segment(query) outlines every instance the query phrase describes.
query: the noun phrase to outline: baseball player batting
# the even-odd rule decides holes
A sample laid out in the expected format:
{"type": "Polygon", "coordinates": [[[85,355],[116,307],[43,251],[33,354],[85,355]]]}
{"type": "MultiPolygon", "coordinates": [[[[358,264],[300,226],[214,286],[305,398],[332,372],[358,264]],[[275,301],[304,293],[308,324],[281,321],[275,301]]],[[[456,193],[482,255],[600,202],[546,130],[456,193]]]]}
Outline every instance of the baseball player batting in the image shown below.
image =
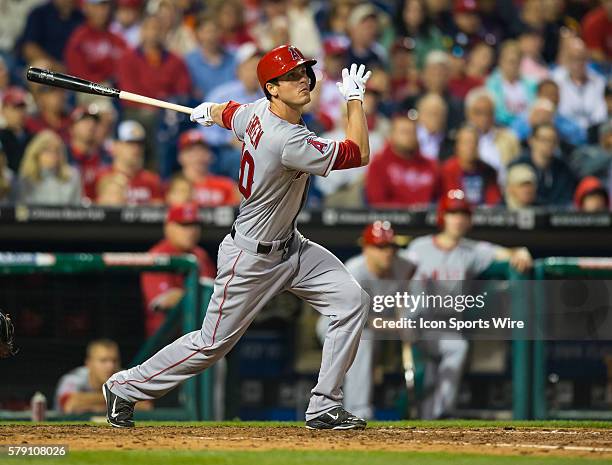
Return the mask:
{"type": "Polygon", "coordinates": [[[354,358],[371,299],[340,261],[323,247],[304,238],[296,229],[296,219],[305,202],[311,175],[327,176],[331,170],[347,169],[366,165],[369,160],[369,146],[366,120],[362,107],[365,85],[371,74],[355,64],[344,70],[338,88],[347,103],[348,120],[345,141],[337,141],[320,138],[306,128],[302,119],[303,107],[309,103],[316,80],[312,67],[317,61],[305,58],[296,47],[285,45],[274,49],[261,58],[257,68],[258,78],[266,97],[244,106],[233,101],[220,104],[205,102],[194,109],[190,119],[204,126],[217,125],[229,130],[243,143],[238,185],[243,197],[235,223],[220,245],[214,289],[201,330],[184,335],[138,366],[115,374],[104,384],[103,391],[107,401],[107,420],[115,427],[132,427],[135,402],[159,398],[187,379],[203,371],[222,357],[237,343],[257,314],[271,298],[284,291],[291,292],[331,319],[324,342],[320,372],[305,414],[306,427],[313,429],[364,429],[367,422],[342,408],[342,381],[354,358]]]}

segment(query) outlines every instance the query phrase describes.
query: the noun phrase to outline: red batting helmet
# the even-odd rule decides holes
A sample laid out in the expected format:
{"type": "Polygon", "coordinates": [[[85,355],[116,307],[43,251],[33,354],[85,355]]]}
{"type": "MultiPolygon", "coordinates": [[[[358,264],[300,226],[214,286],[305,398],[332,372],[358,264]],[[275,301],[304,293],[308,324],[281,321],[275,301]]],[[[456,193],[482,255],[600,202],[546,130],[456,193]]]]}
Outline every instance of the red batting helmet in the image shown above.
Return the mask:
{"type": "Polygon", "coordinates": [[[362,246],[368,245],[381,246],[392,245],[400,247],[405,245],[409,242],[410,238],[405,236],[396,235],[394,229],[389,221],[382,221],[378,220],[365,227],[362,234],[360,242],[362,246]]]}
{"type": "Polygon", "coordinates": [[[438,206],[437,221],[438,226],[442,229],[444,226],[444,214],[451,212],[464,212],[471,215],[472,211],[472,207],[467,200],[464,192],[459,189],[451,189],[441,198],[438,206]]]}
{"type": "Polygon", "coordinates": [[[300,51],[296,47],[289,45],[283,45],[273,49],[264,55],[260,60],[257,67],[257,76],[264,93],[268,94],[265,86],[267,82],[281,76],[299,66],[305,63],[308,76],[310,80],[310,90],[313,91],[316,81],[316,77],[311,67],[318,62],[313,59],[306,59],[300,51]]]}

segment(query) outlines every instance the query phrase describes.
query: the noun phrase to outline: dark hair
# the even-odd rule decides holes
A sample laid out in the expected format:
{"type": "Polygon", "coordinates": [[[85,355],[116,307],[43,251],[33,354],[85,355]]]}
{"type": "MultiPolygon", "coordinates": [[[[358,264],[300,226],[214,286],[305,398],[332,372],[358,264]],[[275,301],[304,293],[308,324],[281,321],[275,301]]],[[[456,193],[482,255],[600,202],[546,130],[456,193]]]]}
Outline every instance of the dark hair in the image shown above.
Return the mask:
{"type": "Polygon", "coordinates": [[[404,22],[403,14],[406,4],[410,1],[417,1],[421,6],[423,13],[423,19],[418,28],[417,36],[427,37],[431,36],[433,23],[430,18],[427,6],[424,0],[404,0],[399,2],[398,7],[394,16],[395,29],[397,33],[397,36],[411,36],[408,31],[404,22]]]}
{"type": "Polygon", "coordinates": [[[547,85],[554,85],[558,90],[559,86],[554,80],[547,78],[539,82],[536,89],[536,93],[539,95],[541,91],[542,88],[547,85]]]}
{"type": "Polygon", "coordinates": [[[199,29],[199,28],[205,24],[210,23],[216,23],[216,18],[215,14],[209,11],[207,11],[197,16],[195,24],[195,30],[199,29]]]}

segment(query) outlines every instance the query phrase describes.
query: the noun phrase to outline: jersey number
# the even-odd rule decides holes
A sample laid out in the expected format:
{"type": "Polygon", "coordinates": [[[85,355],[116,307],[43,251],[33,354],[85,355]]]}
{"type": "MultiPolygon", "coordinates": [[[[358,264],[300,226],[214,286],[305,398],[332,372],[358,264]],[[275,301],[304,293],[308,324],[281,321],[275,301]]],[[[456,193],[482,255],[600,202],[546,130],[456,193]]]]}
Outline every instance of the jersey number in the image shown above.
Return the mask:
{"type": "Polygon", "coordinates": [[[251,154],[247,151],[243,151],[241,159],[239,179],[239,189],[245,199],[249,198],[251,194],[251,190],[253,182],[254,172],[254,160],[251,154]]]}

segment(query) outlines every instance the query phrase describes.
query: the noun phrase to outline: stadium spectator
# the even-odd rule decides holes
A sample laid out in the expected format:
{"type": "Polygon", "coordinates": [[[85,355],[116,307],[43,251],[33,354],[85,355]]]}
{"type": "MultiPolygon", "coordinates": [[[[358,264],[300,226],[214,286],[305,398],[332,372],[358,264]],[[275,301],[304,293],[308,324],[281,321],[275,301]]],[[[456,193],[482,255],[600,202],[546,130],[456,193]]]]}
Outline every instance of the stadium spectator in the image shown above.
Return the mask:
{"type": "Polygon", "coordinates": [[[482,20],[478,0],[453,0],[453,27],[450,36],[453,42],[452,48],[452,52],[461,56],[469,53],[476,44],[483,42],[493,45],[497,44],[498,38],[493,31],[488,31],[485,27],[482,20]]]}
{"type": "Polygon", "coordinates": [[[196,98],[200,100],[208,99],[208,95],[216,86],[234,79],[236,71],[236,64],[233,56],[222,47],[220,32],[215,23],[215,16],[206,13],[199,17],[196,23],[196,36],[198,43],[198,47],[187,54],[185,59],[193,85],[196,91],[196,98]]]}
{"type": "Polygon", "coordinates": [[[351,12],[347,22],[348,31],[348,35],[350,39],[350,44],[346,58],[348,63],[364,64],[369,69],[373,68],[384,67],[387,62],[386,50],[377,41],[379,35],[387,22],[386,19],[376,6],[368,3],[357,5],[351,12]]]}
{"type": "MultiPolygon", "coordinates": [[[[198,212],[196,204],[184,204],[171,207],[168,210],[164,227],[164,238],[149,250],[149,253],[175,255],[192,254],[196,256],[199,264],[201,278],[214,278],[216,273],[215,266],[206,252],[197,245],[201,236],[201,228],[198,218],[198,212]]],[[[146,334],[151,337],[164,321],[166,312],[178,305],[185,293],[184,288],[184,275],[177,273],[154,273],[150,272],[141,274],[141,286],[145,302],[146,334]]]]}
{"type": "Polygon", "coordinates": [[[116,342],[106,339],[101,339],[90,342],[87,347],[84,366],[76,368],[61,377],[56,388],[55,401],[56,409],[67,414],[75,414],[87,412],[104,412],[106,408],[106,403],[101,391],[101,387],[108,377],[120,368],[120,357],[119,348],[116,342]]]}
{"type": "Polygon", "coordinates": [[[557,68],[553,72],[553,78],[558,84],[560,93],[559,110],[560,114],[572,120],[586,130],[595,125],[602,123],[607,118],[607,109],[604,97],[606,84],[604,78],[587,68],[588,52],[582,41],[576,38],[566,40],[566,64],[557,68]]]}
{"type": "Polygon", "coordinates": [[[70,128],[70,138],[67,144],[68,161],[79,171],[82,183],[83,192],[83,196],[93,201],[96,197],[96,181],[98,173],[102,169],[104,161],[101,153],[95,139],[99,116],[97,108],[94,103],[86,107],[76,107],[71,114],[72,124],[70,128]]]}
{"type": "Polygon", "coordinates": [[[111,32],[122,38],[127,45],[132,48],[138,47],[140,40],[140,31],[142,16],[143,0],[117,0],[116,7],[113,18],[109,28],[111,32]]]}
{"type": "Polygon", "coordinates": [[[99,172],[96,184],[100,183],[105,176],[117,173],[121,173],[129,179],[128,193],[128,203],[132,205],[159,204],[163,202],[163,197],[160,177],[156,173],[143,169],[145,146],[145,130],[137,121],[127,120],[119,124],[117,132],[118,136],[111,149],[111,154],[113,161],[111,167],[104,169],[99,172]]]}
{"type": "Polygon", "coordinates": [[[21,38],[28,17],[32,9],[47,1],[48,0],[23,0],[19,1],[11,1],[3,2],[2,7],[2,15],[0,15],[0,56],[6,63],[8,68],[12,71],[15,67],[17,57],[14,52],[20,46],[19,41],[21,38]]]}
{"type": "Polygon", "coordinates": [[[461,189],[465,194],[466,200],[472,205],[483,205],[494,206],[499,204],[502,198],[497,182],[497,174],[494,168],[479,159],[478,148],[479,135],[477,130],[470,126],[464,126],[457,133],[455,147],[455,155],[446,161],[442,166],[440,171],[441,185],[441,192],[447,192],[452,189],[461,189]]]}
{"type": "Polygon", "coordinates": [[[18,182],[18,202],[33,205],[78,205],[81,201],[81,181],[77,170],[69,165],[67,161],[65,144],[57,134],[50,130],[43,130],[33,138],[26,148],[20,167],[18,182]]]}
{"type": "Polygon", "coordinates": [[[183,12],[174,0],[163,0],[156,2],[148,1],[148,10],[160,19],[162,26],[162,35],[167,49],[179,56],[184,56],[192,51],[197,47],[197,43],[195,35],[192,29],[184,23],[183,12]]]}
{"type": "Polygon", "coordinates": [[[95,143],[99,150],[103,155],[103,159],[110,159],[110,147],[112,146],[112,142],[117,121],[118,114],[110,99],[102,98],[93,101],[90,105],[91,109],[96,108],[99,119],[96,129],[95,136],[95,143]]]}
{"type": "Polygon", "coordinates": [[[599,127],[599,136],[597,144],[578,146],[571,154],[568,161],[570,167],[579,179],[589,176],[597,176],[610,190],[612,187],[612,120],[610,120],[599,127]]]}
{"type": "Polygon", "coordinates": [[[381,153],[376,155],[370,163],[367,173],[366,182],[366,195],[369,205],[373,207],[391,207],[426,206],[435,201],[439,188],[439,175],[436,163],[422,156],[419,150],[416,129],[416,122],[406,115],[396,115],[392,120],[391,131],[389,141],[381,153]]]}
{"type": "Polygon", "coordinates": [[[28,16],[22,38],[22,52],[25,62],[30,64],[35,61],[43,59],[51,62],[51,68],[58,70],[64,70],[64,50],[72,34],[84,21],[84,17],[76,0],[51,0],[33,9],[28,16]]]}
{"type": "Polygon", "coordinates": [[[193,187],[191,183],[182,173],[177,173],[171,179],[166,190],[165,201],[166,205],[171,206],[180,205],[193,202],[193,187]]]}
{"type": "Polygon", "coordinates": [[[512,124],[512,129],[521,141],[525,141],[530,137],[532,129],[537,123],[550,122],[554,124],[562,141],[567,144],[578,145],[584,144],[587,139],[586,131],[573,121],[557,112],[559,101],[559,88],[555,81],[551,79],[544,79],[538,84],[536,98],[529,111],[516,118],[512,124]],[[550,101],[551,105],[546,104],[550,101]]]}
{"type": "Polygon", "coordinates": [[[57,87],[33,84],[31,90],[37,110],[34,114],[26,117],[25,127],[28,132],[35,134],[45,129],[49,129],[59,134],[65,142],[68,140],[70,123],[71,123],[70,117],[65,110],[66,104],[66,92],[62,89],[57,87]]]}
{"type": "MultiPolygon", "coordinates": [[[[463,106],[461,101],[452,96],[449,92],[448,85],[450,77],[450,56],[445,52],[436,50],[432,52],[426,57],[425,66],[422,73],[422,81],[423,93],[434,93],[440,95],[444,100],[448,107],[448,116],[446,124],[448,131],[452,131],[460,126],[463,120],[463,106]]],[[[407,111],[416,107],[419,95],[407,98],[400,107],[407,111]]]]}
{"type": "Polygon", "coordinates": [[[498,124],[506,126],[511,125],[516,117],[527,110],[535,97],[535,83],[528,79],[522,77],[520,73],[520,66],[522,57],[520,48],[518,42],[513,40],[508,40],[502,44],[499,59],[498,66],[488,78],[486,84],[494,99],[495,103],[495,119],[498,124]]]}
{"type": "Polygon", "coordinates": [[[391,100],[395,102],[400,102],[409,97],[413,97],[420,92],[419,83],[419,73],[416,65],[414,53],[414,40],[410,38],[400,38],[393,43],[390,53],[390,82],[391,100]]]}
{"type": "MultiPolygon", "coordinates": [[[[64,414],[97,413],[106,412],[106,403],[101,390],[101,386],[110,375],[120,369],[120,354],[118,344],[114,341],[107,339],[97,339],[87,344],[85,362],[83,366],[74,369],[61,377],[56,388],[55,397],[55,408],[64,414]]],[[[152,410],[153,404],[149,401],[144,401],[138,408],[142,410],[152,410]]]]}
{"type": "Polygon", "coordinates": [[[128,197],[129,179],[123,173],[112,173],[100,179],[100,181],[96,184],[95,199],[97,205],[112,207],[118,207],[128,205],[128,197]]]}
{"type": "Polygon", "coordinates": [[[493,98],[486,88],[480,87],[469,92],[465,101],[467,122],[478,130],[480,135],[478,152],[481,160],[493,167],[498,173],[498,180],[500,184],[504,184],[507,165],[520,155],[521,149],[520,143],[512,131],[506,128],[495,126],[494,114],[495,110],[495,104],[493,98]]]}
{"type": "Polygon", "coordinates": [[[572,197],[576,184],[576,178],[566,163],[560,158],[555,156],[559,143],[557,131],[552,124],[545,123],[535,127],[529,141],[529,150],[510,165],[525,163],[530,165],[535,170],[538,180],[537,202],[541,205],[550,206],[568,206],[572,201],[572,197]]]}
{"type": "Polygon", "coordinates": [[[26,147],[31,139],[32,135],[26,128],[26,115],[27,93],[22,89],[18,87],[11,87],[2,95],[2,116],[4,120],[5,126],[0,129],[0,141],[3,146],[9,168],[14,172],[18,170],[20,162],[26,147]]]}
{"type": "Polygon", "coordinates": [[[320,23],[320,28],[324,34],[324,38],[338,38],[347,37],[348,29],[348,19],[352,11],[359,1],[356,0],[335,0],[330,3],[329,10],[323,9],[321,16],[323,17],[320,23]]]}
{"type": "Polygon", "coordinates": [[[340,121],[342,116],[342,96],[338,93],[336,83],[340,81],[342,69],[348,65],[346,61],[346,52],[348,49],[348,39],[345,37],[329,37],[323,42],[324,54],[322,76],[316,83],[320,85],[319,108],[321,113],[325,115],[329,121],[328,130],[332,130],[340,121]]]}
{"type": "Polygon", "coordinates": [[[448,85],[449,93],[457,99],[464,99],[470,90],[484,85],[494,63],[495,59],[494,49],[488,44],[482,42],[475,45],[469,53],[465,61],[465,65],[460,73],[450,78],[448,85]]]}
{"type": "Polygon", "coordinates": [[[426,6],[424,0],[404,0],[399,3],[397,13],[395,16],[396,24],[396,33],[401,37],[411,41],[417,68],[423,69],[426,57],[432,50],[444,50],[444,45],[443,36],[441,32],[431,21],[427,14],[426,6]]]}
{"type": "MultiPolygon", "coordinates": [[[[235,59],[237,66],[237,79],[221,84],[210,93],[208,100],[218,102],[235,101],[243,103],[250,103],[264,96],[257,77],[257,65],[263,54],[254,43],[250,42],[239,47],[235,54],[235,59]]],[[[240,160],[242,144],[236,139],[232,132],[215,125],[205,130],[207,143],[213,148],[217,156],[211,169],[214,173],[235,178],[239,172],[240,160]]]]}
{"type": "Polygon", "coordinates": [[[237,205],[240,200],[240,196],[237,185],[230,177],[212,175],[208,170],[212,162],[213,155],[202,133],[197,128],[182,133],[179,140],[179,153],[178,157],[184,177],[192,184],[194,202],[203,207],[212,207],[226,205],[237,205]]]}
{"type": "Polygon", "coordinates": [[[251,26],[250,30],[254,37],[259,47],[263,50],[269,50],[283,44],[290,43],[289,21],[287,15],[287,0],[263,0],[260,5],[258,19],[251,26]]]}
{"type": "Polygon", "coordinates": [[[453,151],[452,144],[447,136],[445,124],[446,125],[448,110],[446,103],[438,94],[430,93],[422,97],[417,104],[418,117],[417,132],[418,141],[421,154],[428,159],[436,161],[443,158],[447,158],[453,151]]]}
{"type": "Polygon", "coordinates": [[[537,195],[537,175],[531,166],[527,164],[523,164],[519,163],[511,167],[508,171],[505,192],[505,207],[511,211],[518,210],[531,207],[536,205],[537,195]]]}
{"type": "Polygon", "coordinates": [[[215,13],[218,27],[221,31],[221,40],[224,47],[228,50],[233,52],[238,49],[241,45],[254,41],[245,23],[245,19],[244,8],[242,4],[239,0],[220,0],[216,6],[215,13]]]}
{"type": "MultiPolygon", "coordinates": [[[[69,73],[95,82],[111,82],[116,76],[117,62],[128,46],[123,39],[109,30],[109,24],[112,4],[110,0],[85,0],[83,5],[86,21],[83,25],[79,26],[70,36],[64,52],[64,58],[69,73]]],[[[78,93],[79,100],[88,99],[88,94],[78,93]]]]}
{"type": "Polygon", "coordinates": [[[581,180],[576,189],[574,196],[574,203],[576,208],[580,211],[589,213],[604,212],[609,212],[609,194],[599,179],[593,176],[587,176],[581,180]]]}
{"type": "MultiPolygon", "coordinates": [[[[123,90],[163,100],[186,104],[191,90],[191,83],[188,70],[183,60],[178,56],[164,48],[161,33],[161,25],[157,16],[149,15],[143,19],[140,31],[140,39],[139,46],[135,49],[126,51],[117,63],[117,76],[119,87],[123,90]]],[[[160,122],[163,112],[155,107],[126,101],[122,101],[124,108],[124,118],[137,121],[144,126],[147,135],[146,140],[147,166],[158,166],[162,176],[166,174],[162,168],[168,165],[169,161],[160,159],[163,151],[159,149],[159,136],[160,122]]]]}
{"type": "Polygon", "coordinates": [[[11,80],[10,71],[7,64],[6,60],[0,56],[0,99],[4,94],[11,86],[11,80]]]}
{"type": "Polygon", "coordinates": [[[316,24],[313,6],[311,0],[291,0],[288,4],[287,15],[289,31],[289,42],[297,47],[305,56],[316,57],[321,55],[322,47],[322,43],[319,31],[316,24]]]}
{"type": "Polygon", "coordinates": [[[0,142],[0,205],[12,204],[15,199],[15,183],[14,172],[8,166],[2,144],[0,142]]]}
{"type": "Polygon", "coordinates": [[[612,59],[612,0],[600,0],[601,6],[590,11],[582,20],[582,36],[591,58],[594,61],[609,66],[612,59]]]}
{"type": "Polygon", "coordinates": [[[541,29],[533,28],[525,25],[518,39],[520,49],[522,56],[520,64],[520,75],[534,82],[538,82],[549,77],[549,70],[542,57],[543,44],[543,37],[541,29]]]}

